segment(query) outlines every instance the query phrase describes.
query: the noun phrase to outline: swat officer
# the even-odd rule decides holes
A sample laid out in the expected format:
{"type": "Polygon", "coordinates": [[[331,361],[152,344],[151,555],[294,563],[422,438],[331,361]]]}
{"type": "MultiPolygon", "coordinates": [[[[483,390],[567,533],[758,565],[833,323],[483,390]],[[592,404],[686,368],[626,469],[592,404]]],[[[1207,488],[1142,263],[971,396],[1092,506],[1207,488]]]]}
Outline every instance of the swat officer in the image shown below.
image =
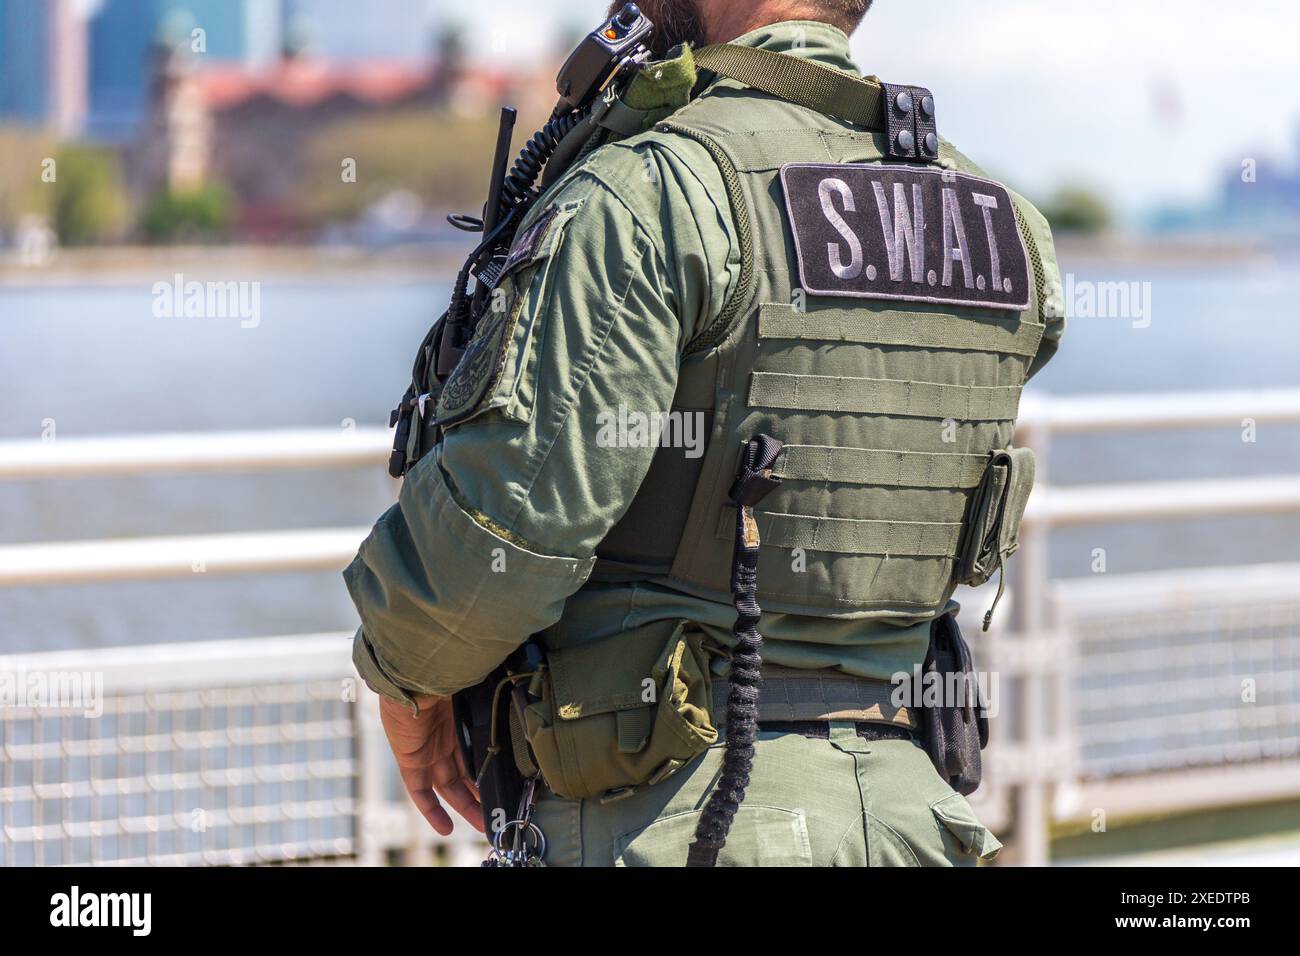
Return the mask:
{"type": "Polygon", "coordinates": [[[1047,224],[1030,203],[990,179],[939,135],[932,94],[861,77],[847,44],[872,0],[646,0],[654,57],[603,113],[595,138],[530,209],[493,291],[493,308],[449,377],[430,384],[440,439],[407,473],[398,503],[382,517],[344,576],[362,619],[353,660],[374,691],[409,795],[439,834],[452,831],[449,807],[479,829],[501,830],[480,804],[481,770],[460,750],[451,697],[502,673],[495,691],[518,698],[486,759],[512,762],[529,782],[527,821],[544,865],[948,865],[990,860],[1000,847],[966,802],[979,749],[898,691],[897,674],[970,665],[952,617],[956,584],[979,584],[1003,568],[1032,480],[1032,456],[1011,444],[1021,386],[1054,354],[1064,325],[1050,299],[1059,277],[1047,224]],[[497,670],[526,643],[539,649],[527,664],[497,670]]]}

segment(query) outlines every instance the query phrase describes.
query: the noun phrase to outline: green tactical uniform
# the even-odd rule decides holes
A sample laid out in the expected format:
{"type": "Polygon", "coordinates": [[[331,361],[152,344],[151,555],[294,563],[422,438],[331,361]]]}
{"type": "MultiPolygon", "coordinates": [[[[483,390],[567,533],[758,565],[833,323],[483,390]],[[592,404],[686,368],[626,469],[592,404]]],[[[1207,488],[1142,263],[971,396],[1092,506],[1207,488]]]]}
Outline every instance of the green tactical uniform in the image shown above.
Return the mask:
{"type": "MultiPolygon", "coordinates": [[[[758,510],[764,545],[759,567],[764,665],[784,675],[790,702],[808,686],[799,673],[883,682],[922,663],[935,617],[951,610],[955,584],[982,582],[1014,547],[1014,528],[974,511],[986,497],[989,454],[1010,446],[1020,386],[1053,355],[1064,326],[1047,299],[1059,278],[1047,223],[1025,200],[1011,196],[1032,276],[1028,310],[995,310],[802,294],[776,180],[785,163],[883,163],[881,137],[721,77],[688,102],[695,70],[680,76],[680,62],[647,68],[606,123],[608,141],[571,168],[531,211],[497,292],[501,298],[441,393],[438,409],[446,437],[408,473],[397,504],[380,521],[345,576],[362,620],[353,659],[371,689],[401,701],[415,694],[449,695],[479,682],[532,635],[542,635],[551,675],[534,679],[526,734],[550,786],[536,811],[552,865],[681,864],[720,759],[718,696],[735,618],[727,583],[731,549],[727,496],[739,443],[764,430],[787,445],[776,469],[785,482],[758,510]],[[687,425],[673,448],[659,448],[657,421],[646,432],[637,412],[676,412],[687,425]]],[[[761,732],[751,782],[720,863],[845,865],[976,863],[999,847],[914,741],[861,734],[864,720],[897,725],[907,717],[866,690],[865,698],[827,723],[824,735],[761,732]]],[[[806,59],[857,76],[843,32],[820,22],[785,22],[752,32],[733,43],[806,59]]],[[[943,141],[938,166],[978,176],[979,170],[943,141]]],[[[1029,485],[1001,476],[1022,500],[1029,485]]]]}

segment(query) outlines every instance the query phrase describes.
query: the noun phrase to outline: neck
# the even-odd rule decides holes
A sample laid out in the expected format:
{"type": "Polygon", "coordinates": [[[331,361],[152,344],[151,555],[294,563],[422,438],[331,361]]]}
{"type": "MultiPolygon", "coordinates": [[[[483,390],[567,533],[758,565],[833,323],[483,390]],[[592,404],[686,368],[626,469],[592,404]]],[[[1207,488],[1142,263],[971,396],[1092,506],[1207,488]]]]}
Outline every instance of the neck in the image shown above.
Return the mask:
{"type": "Polygon", "coordinates": [[[708,43],[724,43],[757,29],[778,22],[797,19],[821,19],[816,14],[808,10],[803,4],[782,0],[760,0],[754,3],[742,4],[724,0],[701,4],[701,16],[708,43]]]}

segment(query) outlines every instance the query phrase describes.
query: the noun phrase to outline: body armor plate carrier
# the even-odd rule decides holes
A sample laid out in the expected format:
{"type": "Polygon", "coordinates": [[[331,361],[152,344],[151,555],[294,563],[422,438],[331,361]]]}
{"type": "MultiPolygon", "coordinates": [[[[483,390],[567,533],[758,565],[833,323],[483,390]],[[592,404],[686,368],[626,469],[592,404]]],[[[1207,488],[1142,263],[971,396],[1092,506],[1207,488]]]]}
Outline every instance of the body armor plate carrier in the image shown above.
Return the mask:
{"type": "Polygon", "coordinates": [[[1047,229],[1036,210],[980,173],[943,140],[933,162],[900,162],[885,130],[864,131],[823,112],[723,80],[642,137],[686,136],[704,144],[720,168],[741,246],[741,278],[725,310],[685,348],[673,412],[702,415],[710,441],[703,458],[688,458],[682,448],[661,447],[633,504],[598,549],[598,580],[662,579],[681,589],[726,600],[735,516],[728,496],[741,448],[752,435],[769,434],[784,446],[772,472],[783,480],[758,513],[762,540],[759,597],[767,610],[920,621],[940,615],[958,583],[981,584],[1011,551],[1033,471],[1029,452],[1010,449],[1020,394],[1044,331],[1045,280],[1038,239],[1047,229]]]}

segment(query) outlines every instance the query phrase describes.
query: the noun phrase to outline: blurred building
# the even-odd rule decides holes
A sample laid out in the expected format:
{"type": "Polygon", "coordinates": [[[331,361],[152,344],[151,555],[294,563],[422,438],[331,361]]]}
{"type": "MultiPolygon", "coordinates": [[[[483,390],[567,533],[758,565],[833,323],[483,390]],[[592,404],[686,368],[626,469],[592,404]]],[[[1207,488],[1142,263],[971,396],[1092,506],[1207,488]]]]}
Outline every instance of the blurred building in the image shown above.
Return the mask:
{"type": "Polygon", "coordinates": [[[89,22],[89,87],[90,133],[102,139],[123,140],[135,134],[148,109],[153,45],[160,40],[204,58],[253,66],[274,61],[283,49],[283,8],[280,0],[104,0],[89,22]]]}
{"type": "Polygon", "coordinates": [[[277,235],[297,231],[289,203],[298,184],[303,147],[309,135],[325,126],[371,112],[400,108],[437,99],[436,75],[427,63],[370,61],[341,64],[291,56],[254,71],[237,65],[196,64],[194,58],[168,51],[158,56],[150,121],[138,139],[137,179],[140,193],[197,188],[209,179],[229,187],[238,201],[241,232],[277,235]]]}
{"type": "Polygon", "coordinates": [[[138,193],[194,191],[207,182],[212,138],[212,121],[196,78],[196,61],[193,56],[170,45],[159,43],[152,50],[152,86],[148,118],[127,154],[130,161],[130,174],[138,193]]]}
{"type": "Polygon", "coordinates": [[[87,90],[85,0],[0,0],[0,120],[50,128],[66,136],[78,132],[85,116],[87,90]]]}
{"type": "Polygon", "coordinates": [[[415,108],[452,109],[492,121],[497,107],[508,102],[522,107],[525,115],[542,115],[553,105],[554,89],[549,69],[540,74],[470,68],[460,56],[461,46],[449,32],[435,57],[332,60],[292,51],[269,63],[214,62],[169,42],[156,44],[151,60],[150,94],[144,120],[125,151],[132,190],[139,200],[162,191],[184,192],[214,181],[231,189],[238,208],[238,231],[246,236],[282,237],[300,230],[291,207],[301,180],[301,166],[309,138],[330,125],[366,116],[415,108]]]}
{"type": "MultiPolygon", "coordinates": [[[[286,51],[332,62],[375,60],[427,61],[436,47],[439,31],[434,0],[369,0],[361,7],[352,0],[101,0],[89,26],[91,132],[98,137],[122,141],[133,134],[150,109],[151,46],[159,37],[213,62],[251,69],[273,65],[286,51]],[[194,30],[202,30],[202,50],[194,50],[194,30]]],[[[38,0],[24,0],[30,6],[40,6],[38,0]]]]}
{"type": "Polygon", "coordinates": [[[1289,164],[1275,159],[1248,157],[1225,168],[1219,176],[1215,198],[1203,205],[1161,209],[1152,218],[1152,227],[1160,233],[1236,233],[1262,240],[1281,239],[1300,240],[1300,127],[1295,134],[1295,160],[1289,164]]]}
{"type": "Polygon", "coordinates": [[[377,114],[423,108],[448,110],[492,124],[499,105],[515,104],[525,125],[544,120],[554,102],[553,59],[519,62],[510,57],[486,55],[493,42],[454,25],[461,14],[443,0],[370,0],[359,10],[354,0],[0,0],[0,123],[15,121],[55,131],[61,139],[85,138],[117,148],[134,208],[139,209],[160,193],[186,193],[214,182],[230,189],[235,200],[237,233],[280,237],[296,231],[291,210],[302,191],[304,160],[311,139],[328,127],[377,114]]]}

